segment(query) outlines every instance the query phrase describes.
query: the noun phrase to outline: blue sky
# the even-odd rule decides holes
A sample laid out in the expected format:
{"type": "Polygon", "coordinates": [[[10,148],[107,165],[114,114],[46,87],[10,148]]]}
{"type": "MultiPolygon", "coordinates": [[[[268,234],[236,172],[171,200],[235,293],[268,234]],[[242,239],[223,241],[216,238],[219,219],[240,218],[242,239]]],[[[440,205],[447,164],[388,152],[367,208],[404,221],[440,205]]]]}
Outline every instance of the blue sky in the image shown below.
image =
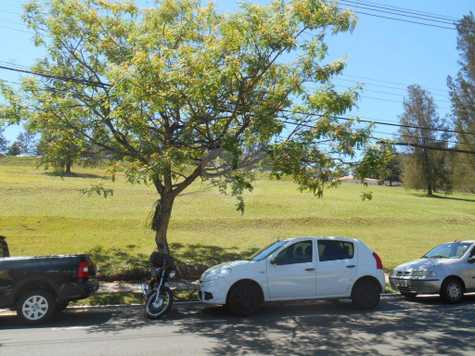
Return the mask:
{"type": "MultiPolygon", "coordinates": [[[[440,29],[360,15],[357,27],[352,33],[335,35],[328,38],[331,58],[346,58],[348,65],[342,78],[335,81],[339,88],[351,86],[357,82],[364,83],[363,95],[353,113],[365,118],[396,122],[402,111],[402,101],[405,94],[405,87],[410,84],[418,84],[430,90],[433,94],[441,115],[447,115],[451,109],[447,93],[446,81],[448,75],[454,75],[458,69],[458,54],[456,48],[456,31],[440,29]]],[[[0,60],[27,66],[31,65],[42,53],[40,49],[34,47],[31,35],[21,21],[22,5],[27,1],[19,0],[2,0],[0,4],[0,34],[2,46],[0,53],[0,60]]],[[[377,0],[379,3],[435,13],[458,18],[475,9],[474,0],[456,0],[452,1],[442,0],[377,0]]],[[[216,0],[217,8],[223,12],[233,12],[238,6],[239,2],[234,0],[216,0]]],[[[15,81],[19,81],[19,76],[0,69],[0,78],[15,81]]],[[[17,126],[6,129],[6,139],[13,140],[20,130],[17,126]]],[[[383,137],[385,132],[396,132],[386,127],[376,127],[376,136],[383,137]]],[[[141,0],[146,6],[154,2],[150,0],[141,0]]],[[[266,0],[260,0],[255,3],[266,3],[266,0]]]]}

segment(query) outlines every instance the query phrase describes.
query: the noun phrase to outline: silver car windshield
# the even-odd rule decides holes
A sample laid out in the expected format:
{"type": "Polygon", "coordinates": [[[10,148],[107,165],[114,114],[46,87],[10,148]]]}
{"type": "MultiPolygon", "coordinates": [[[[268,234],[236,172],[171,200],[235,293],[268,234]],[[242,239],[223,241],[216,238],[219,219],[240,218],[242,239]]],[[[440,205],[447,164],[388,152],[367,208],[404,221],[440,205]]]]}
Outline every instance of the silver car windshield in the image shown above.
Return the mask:
{"type": "Polygon", "coordinates": [[[455,243],[448,243],[440,245],[436,247],[423,256],[423,258],[439,258],[456,259],[462,257],[467,250],[471,245],[470,243],[453,242],[455,243]]]}
{"type": "Polygon", "coordinates": [[[255,262],[260,261],[266,258],[286,243],[286,241],[276,241],[263,249],[257,252],[252,256],[251,256],[250,260],[255,262]]]}

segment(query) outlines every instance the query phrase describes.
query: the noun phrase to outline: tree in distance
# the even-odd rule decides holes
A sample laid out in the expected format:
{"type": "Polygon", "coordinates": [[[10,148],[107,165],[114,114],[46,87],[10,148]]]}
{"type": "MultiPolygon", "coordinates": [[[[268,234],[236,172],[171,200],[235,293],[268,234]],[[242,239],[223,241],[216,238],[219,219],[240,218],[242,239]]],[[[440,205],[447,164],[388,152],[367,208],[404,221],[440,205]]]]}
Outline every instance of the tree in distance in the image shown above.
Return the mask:
{"type": "MultiPolygon", "coordinates": [[[[460,55],[460,62],[461,67],[455,79],[449,76],[448,83],[452,105],[454,122],[454,127],[460,132],[457,136],[458,146],[463,149],[468,150],[475,151],[475,107],[475,18],[472,12],[462,18],[457,26],[458,34],[458,41],[457,45],[460,55]]],[[[454,158],[453,180],[456,189],[472,192],[475,192],[475,156],[466,154],[456,154],[454,158]]]]}
{"type": "Polygon", "coordinates": [[[452,188],[451,179],[451,171],[450,158],[447,152],[440,150],[426,148],[428,147],[435,148],[447,148],[448,133],[439,130],[447,130],[446,122],[438,116],[432,96],[425,90],[417,85],[408,86],[408,96],[404,103],[404,112],[399,119],[402,126],[400,129],[400,141],[409,144],[407,151],[404,156],[402,174],[404,185],[409,188],[422,189],[426,191],[428,196],[432,196],[434,192],[439,191],[450,192],[452,188]],[[441,136],[437,132],[442,132],[441,136]]]}

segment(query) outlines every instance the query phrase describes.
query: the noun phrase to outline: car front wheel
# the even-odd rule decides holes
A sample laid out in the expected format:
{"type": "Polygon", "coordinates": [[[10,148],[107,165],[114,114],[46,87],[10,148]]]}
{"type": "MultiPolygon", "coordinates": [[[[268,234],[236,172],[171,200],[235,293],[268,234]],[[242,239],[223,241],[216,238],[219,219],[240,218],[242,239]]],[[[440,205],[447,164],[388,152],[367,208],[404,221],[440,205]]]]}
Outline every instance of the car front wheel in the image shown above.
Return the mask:
{"type": "Polygon", "coordinates": [[[18,299],[17,304],[17,316],[23,321],[29,324],[38,324],[46,321],[55,313],[55,298],[50,292],[43,290],[33,290],[22,293],[18,299]]]}
{"type": "Polygon", "coordinates": [[[256,313],[259,309],[263,302],[263,298],[262,293],[259,287],[254,283],[246,281],[242,281],[235,284],[230,290],[228,296],[226,305],[229,311],[233,314],[240,316],[249,316],[256,313]]]}
{"type": "Polygon", "coordinates": [[[457,303],[461,301],[463,297],[464,292],[462,283],[458,279],[454,278],[450,278],[443,282],[441,289],[440,295],[446,302],[451,303],[457,303]]]}
{"type": "Polygon", "coordinates": [[[355,284],[353,288],[351,296],[353,305],[360,309],[366,309],[364,310],[373,309],[379,304],[380,299],[380,295],[381,289],[378,282],[374,280],[370,279],[362,279],[355,284]]]}

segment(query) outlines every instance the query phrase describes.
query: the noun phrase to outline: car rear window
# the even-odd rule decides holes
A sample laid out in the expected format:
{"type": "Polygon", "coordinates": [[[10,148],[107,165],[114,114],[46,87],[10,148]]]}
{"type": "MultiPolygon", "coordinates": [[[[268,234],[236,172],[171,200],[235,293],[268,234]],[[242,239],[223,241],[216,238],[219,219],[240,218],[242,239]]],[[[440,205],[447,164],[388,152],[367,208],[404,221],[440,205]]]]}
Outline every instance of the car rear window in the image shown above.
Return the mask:
{"type": "Polygon", "coordinates": [[[348,259],[352,259],[354,256],[354,244],[350,242],[345,241],[331,240],[318,240],[318,246],[319,258],[320,262],[337,260],[348,259]]]}

